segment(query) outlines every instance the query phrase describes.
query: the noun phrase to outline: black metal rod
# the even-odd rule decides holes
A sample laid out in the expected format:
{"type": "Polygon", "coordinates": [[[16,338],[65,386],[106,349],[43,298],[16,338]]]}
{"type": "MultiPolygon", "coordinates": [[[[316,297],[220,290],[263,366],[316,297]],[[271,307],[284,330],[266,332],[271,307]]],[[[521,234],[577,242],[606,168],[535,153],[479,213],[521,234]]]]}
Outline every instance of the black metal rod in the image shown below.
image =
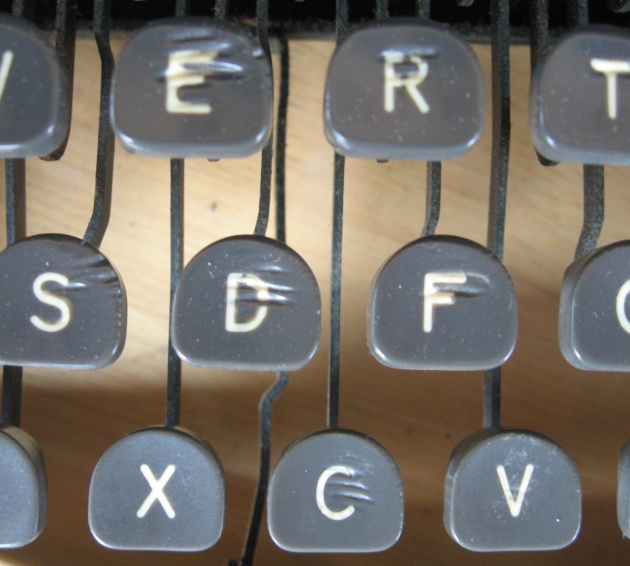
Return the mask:
{"type": "Polygon", "coordinates": [[[501,366],[484,372],[483,399],[483,428],[499,428],[500,424],[501,394],[501,366]]]}
{"type": "MultiPolygon", "coordinates": [[[[491,16],[492,86],[493,129],[492,134],[492,155],[487,245],[499,260],[503,260],[510,137],[510,99],[509,46],[510,38],[509,15],[509,0],[491,0],[491,16]]],[[[483,419],[484,426],[498,427],[500,423],[500,406],[501,368],[495,368],[484,372],[484,396],[483,419]]]]}
{"type": "Polygon", "coordinates": [[[289,47],[287,39],[283,37],[279,40],[280,58],[280,76],[279,95],[276,128],[275,171],[275,197],[276,239],[281,242],[286,242],[286,178],[285,174],[286,154],[287,116],[288,109],[290,80],[290,62],[289,47]]]}
{"type": "Polygon", "coordinates": [[[338,428],[339,422],[340,361],[341,315],[342,251],[343,218],[345,158],[335,152],[334,163],[333,227],[332,242],[331,288],[330,305],[330,341],[329,364],[328,411],[328,428],[338,428]]]}
{"type": "Polygon", "coordinates": [[[439,220],[441,200],[441,170],[442,172],[441,162],[427,162],[426,173],[426,197],[425,220],[421,236],[426,237],[434,234],[439,220]]]}
{"type": "MultiPolygon", "coordinates": [[[[329,368],[328,377],[328,398],[327,427],[334,429],[339,426],[340,358],[340,324],[341,302],[342,250],[345,157],[335,152],[334,157],[333,197],[333,214],[331,266],[330,325],[329,368]]],[[[348,32],[348,19],[349,13],[347,0],[336,0],[336,20],[337,42],[341,41],[348,32]]]]}
{"type": "Polygon", "coordinates": [[[598,240],[603,226],[604,218],[605,185],[604,178],[604,167],[600,165],[583,165],[583,174],[584,210],[583,225],[576,249],[575,256],[576,260],[593,251],[597,246],[598,240]]]}
{"type": "Polygon", "coordinates": [[[173,346],[171,336],[171,330],[174,322],[172,316],[172,308],[177,287],[183,266],[184,220],[184,159],[171,159],[171,166],[171,276],[168,355],[167,376],[167,400],[166,425],[171,427],[179,425],[180,421],[181,389],[181,361],[173,346]]]}
{"type": "MultiPolygon", "coordinates": [[[[258,214],[254,231],[254,235],[261,236],[265,235],[269,220],[273,162],[273,134],[262,151],[261,164],[260,194],[258,214]]],[[[257,0],[256,7],[256,19],[258,39],[264,52],[271,64],[271,55],[268,32],[268,4],[267,0],[257,0]]]]}
{"type": "MultiPolygon", "coordinates": [[[[26,224],[25,159],[6,159],[5,164],[6,190],[6,231],[7,247],[26,237],[26,224]]],[[[1,417],[2,425],[20,426],[21,416],[22,382],[23,371],[21,367],[15,366],[4,366],[3,371],[1,417]]]]}
{"type": "Polygon", "coordinates": [[[268,224],[270,212],[271,188],[271,184],[273,164],[273,137],[272,135],[262,150],[261,163],[261,169],[260,190],[258,214],[254,231],[254,235],[259,236],[264,236],[266,232],[268,224]]]}
{"type": "MultiPolygon", "coordinates": [[[[169,327],[167,374],[167,393],[166,426],[172,427],[180,425],[181,411],[181,384],[182,368],[181,361],[172,344],[173,312],[173,305],[176,291],[183,268],[184,242],[184,201],[185,163],[183,159],[170,159],[170,184],[171,190],[170,213],[171,228],[170,241],[171,249],[169,327]]],[[[189,0],[175,0],[175,17],[185,17],[189,12],[189,0]]]]}
{"type": "MultiPolygon", "coordinates": [[[[259,417],[260,423],[260,445],[259,478],[243,554],[240,562],[241,566],[252,566],[264,509],[268,487],[270,468],[271,424],[271,409],[274,402],[287,387],[289,378],[289,372],[279,372],[276,383],[267,391],[261,400],[259,417]]],[[[289,95],[289,69],[290,65],[288,41],[283,37],[280,41],[280,83],[276,135],[276,171],[275,175],[276,215],[276,236],[279,241],[284,243],[286,239],[285,181],[286,129],[287,110],[289,95]]],[[[236,566],[239,562],[232,560],[228,564],[236,566]]]]}
{"type": "Polygon", "coordinates": [[[258,485],[250,522],[250,526],[242,560],[240,566],[252,566],[265,505],[268,487],[270,468],[271,422],[271,407],[276,400],[288,385],[289,372],[279,372],[277,381],[266,393],[261,401],[259,418],[260,430],[260,454],[259,477],[258,485]]]}
{"type": "Polygon", "coordinates": [[[101,60],[101,87],[97,155],[95,179],[95,191],[92,215],[83,239],[97,247],[101,244],[109,222],[111,210],[115,138],[110,123],[110,99],[111,85],[114,68],[114,59],[110,44],[111,4],[111,0],[94,0],[94,18],[93,25],[96,42],[101,60]]]}
{"type": "MultiPolygon", "coordinates": [[[[530,8],[529,18],[530,26],[530,74],[533,74],[539,60],[546,55],[550,47],[549,22],[549,11],[548,0],[530,0],[529,8],[530,8]]],[[[536,154],[540,163],[545,166],[552,166],[557,163],[542,156],[536,149],[536,154]]]]}
{"type": "MultiPolygon", "coordinates": [[[[55,36],[55,49],[66,73],[69,86],[69,97],[68,99],[70,120],[72,115],[73,86],[74,78],[75,52],[78,8],[77,7],[77,0],[57,0],[56,7],[55,36]]],[[[64,154],[68,142],[69,130],[65,139],[59,147],[47,156],[42,157],[43,160],[50,161],[59,160],[64,154]]]]}

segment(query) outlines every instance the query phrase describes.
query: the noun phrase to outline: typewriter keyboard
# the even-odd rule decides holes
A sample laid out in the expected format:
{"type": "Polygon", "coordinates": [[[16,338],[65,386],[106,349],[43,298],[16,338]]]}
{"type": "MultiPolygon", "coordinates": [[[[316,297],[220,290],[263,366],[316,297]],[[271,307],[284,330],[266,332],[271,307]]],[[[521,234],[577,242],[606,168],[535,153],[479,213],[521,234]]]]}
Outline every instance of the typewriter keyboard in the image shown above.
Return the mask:
{"type": "Polygon", "coordinates": [[[0,565],[314,564],[626,564],[630,558],[630,265],[628,184],[630,159],[630,22],[625,1],[595,8],[580,0],[558,12],[544,0],[398,3],[376,0],[368,13],[342,0],[313,25],[316,6],[287,0],[282,17],[273,1],[244,7],[219,0],[207,9],[180,1],[147,17],[148,3],[59,2],[55,8],[17,0],[0,14],[0,155],[5,161],[6,244],[0,254],[0,362],[4,365],[0,435],[0,565]]]}

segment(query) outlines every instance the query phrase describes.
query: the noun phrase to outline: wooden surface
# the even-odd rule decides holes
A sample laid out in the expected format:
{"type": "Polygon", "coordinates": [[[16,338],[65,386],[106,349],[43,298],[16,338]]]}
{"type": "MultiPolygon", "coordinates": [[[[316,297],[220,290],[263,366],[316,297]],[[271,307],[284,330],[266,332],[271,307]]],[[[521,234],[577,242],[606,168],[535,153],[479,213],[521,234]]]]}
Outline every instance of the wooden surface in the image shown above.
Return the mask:
{"type": "MultiPolygon", "coordinates": [[[[519,337],[515,352],[503,369],[503,425],[534,430],[557,441],[575,461],[583,483],[583,525],[577,543],[558,552],[479,555],[465,551],[449,538],[443,527],[443,481],[451,452],[458,442],[481,427],[482,373],[398,371],[381,366],[367,351],[365,325],[367,293],[376,269],[396,250],[419,236],[424,217],[424,163],[347,160],[343,267],[341,425],[367,433],[384,445],[398,463],[404,480],[406,508],[403,536],[389,552],[372,555],[297,555],[276,549],[263,523],[256,563],[267,565],[627,564],[630,559],[630,542],[623,539],[616,522],[617,451],[630,437],[630,376],[580,371],[569,366],[560,355],[557,337],[558,303],[564,269],[571,263],[582,220],[581,167],[564,165],[546,169],[538,165],[530,143],[527,124],[528,56],[526,48],[512,48],[513,116],[505,259],[519,297],[519,337]]],[[[182,424],[209,440],[226,470],[228,502],[225,532],[215,548],[196,554],[129,553],[102,549],[91,536],[87,522],[87,496],[91,473],[100,456],[120,437],[136,429],[164,422],[169,274],[169,196],[168,161],[133,157],[117,146],[112,217],[102,249],[123,276],[129,303],[127,345],[120,359],[110,368],[96,371],[25,370],[23,428],[39,442],[45,453],[49,486],[49,518],[43,534],[26,548],[0,552],[0,563],[10,565],[218,565],[240,556],[257,477],[258,401],[276,377],[270,373],[215,371],[184,367],[182,424]]],[[[322,96],[325,70],[332,51],[332,43],[291,43],[291,97],[287,154],[288,242],[314,269],[325,302],[322,343],[316,357],[306,368],[291,375],[290,384],[273,409],[273,462],[291,441],[325,426],[333,154],[322,133],[322,96]]],[[[94,173],[99,72],[96,48],[86,40],[78,50],[75,108],[70,141],[65,157],[57,164],[28,160],[28,233],[60,232],[82,237],[90,215],[94,173]]],[[[260,156],[251,159],[213,163],[195,159],[186,163],[186,260],[219,237],[252,232],[256,216],[260,156]]],[[[444,165],[442,217],[437,231],[485,243],[491,130],[488,118],[483,137],[467,156],[444,165]]],[[[602,245],[629,237],[628,171],[610,166],[607,170],[607,213],[602,245]]],[[[478,48],[489,86],[489,49],[478,48]]]]}

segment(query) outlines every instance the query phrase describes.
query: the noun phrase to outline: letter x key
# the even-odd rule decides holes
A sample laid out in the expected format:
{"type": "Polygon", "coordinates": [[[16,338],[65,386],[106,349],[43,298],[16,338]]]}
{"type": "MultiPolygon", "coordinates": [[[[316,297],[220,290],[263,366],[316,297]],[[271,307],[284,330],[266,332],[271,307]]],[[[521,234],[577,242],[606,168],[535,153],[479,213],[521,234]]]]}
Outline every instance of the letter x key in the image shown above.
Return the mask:
{"type": "Polygon", "coordinates": [[[152,427],[134,432],[118,441],[100,459],[93,473],[89,497],[89,524],[94,537],[103,545],[110,548],[132,550],[153,550],[196,551],[208,548],[215,544],[222,532],[225,509],[225,482],[222,466],[209,445],[189,431],[181,428],[152,427]]]}

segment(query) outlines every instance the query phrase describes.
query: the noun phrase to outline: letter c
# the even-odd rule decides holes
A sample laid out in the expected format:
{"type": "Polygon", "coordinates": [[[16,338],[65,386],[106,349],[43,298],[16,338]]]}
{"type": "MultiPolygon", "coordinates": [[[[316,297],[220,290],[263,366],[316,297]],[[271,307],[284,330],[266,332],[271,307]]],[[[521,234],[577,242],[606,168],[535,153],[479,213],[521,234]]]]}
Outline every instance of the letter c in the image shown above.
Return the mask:
{"type": "Polygon", "coordinates": [[[316,499],[319,510],[321,511],[323,515],[332,520],[338,521],[343,520],[351,516],[355,512],[355,508],[352,504],[340,511],[332,511],[326,504],[324,496],[325,487],[330,477],[336,474],[344,475],[351,478],[354,474],[352,469],[348,467],[339,465],[327,468],[320,476],[317,484],[316,493],[316,499]]]}

